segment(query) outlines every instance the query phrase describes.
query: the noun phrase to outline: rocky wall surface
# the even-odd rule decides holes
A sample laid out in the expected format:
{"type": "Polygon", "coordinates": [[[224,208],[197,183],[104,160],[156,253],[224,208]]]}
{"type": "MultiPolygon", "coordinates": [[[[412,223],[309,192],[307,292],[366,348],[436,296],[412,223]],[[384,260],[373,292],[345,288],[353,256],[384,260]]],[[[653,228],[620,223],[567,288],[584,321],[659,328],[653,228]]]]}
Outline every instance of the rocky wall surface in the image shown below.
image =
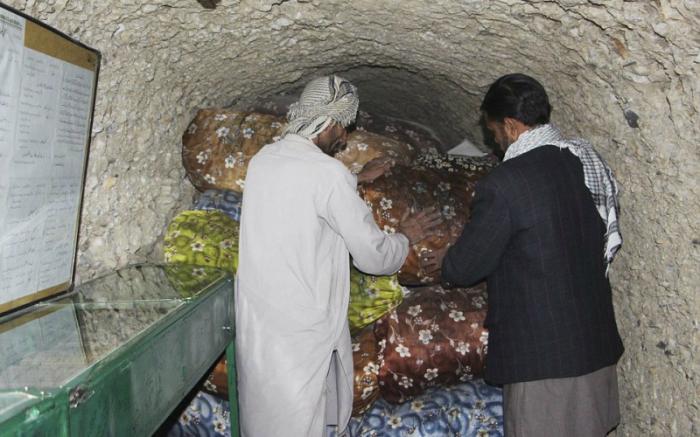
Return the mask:
{"type": "Polygon", "coordinates": [[[553,120],[566,132],[591,139],[619,176],[625,244],[611,272],[618,318],[627,349],[620,364],[622,422],[617,435],[698,435],[699,352],[700,224],[699,153],[695,141],[700,133],[700,3],[695,0],[488,0],[379,0],[221,0],[214,9],[205,9],[195,0],[144,1],[10,0],[9,5],[43,20],[103,53],[80,239],[78,271],[82,280],[133,261],[159,258],[158,240],[170,218],[192,201],[193,189],[185,179],[180,160],[180,136],[199,106],[242,104],[297,89],[314,75],[338,71],[359,85],[363,109],[431,126],[448,148],[465,137],[481,142],[478,107],[486,87],[501,74],[518,71],[538,77],[549,91],[554,108],[553,120]]]}

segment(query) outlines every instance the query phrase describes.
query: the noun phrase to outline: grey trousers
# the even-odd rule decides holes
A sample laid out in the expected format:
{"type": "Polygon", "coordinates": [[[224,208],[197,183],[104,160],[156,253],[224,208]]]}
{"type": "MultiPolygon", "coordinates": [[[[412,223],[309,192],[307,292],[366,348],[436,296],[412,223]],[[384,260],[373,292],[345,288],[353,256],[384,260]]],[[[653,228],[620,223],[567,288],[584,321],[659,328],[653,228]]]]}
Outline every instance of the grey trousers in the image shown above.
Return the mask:
{"type": "Polygon", "coordinates": [[[616,366],[609,366],[586,375],[569,378],[549,379],[504,385],[503,397],[504,419],[504,429],[506,437],[603,437],[618,424],[620,419],[618,387],[616,366]]]}

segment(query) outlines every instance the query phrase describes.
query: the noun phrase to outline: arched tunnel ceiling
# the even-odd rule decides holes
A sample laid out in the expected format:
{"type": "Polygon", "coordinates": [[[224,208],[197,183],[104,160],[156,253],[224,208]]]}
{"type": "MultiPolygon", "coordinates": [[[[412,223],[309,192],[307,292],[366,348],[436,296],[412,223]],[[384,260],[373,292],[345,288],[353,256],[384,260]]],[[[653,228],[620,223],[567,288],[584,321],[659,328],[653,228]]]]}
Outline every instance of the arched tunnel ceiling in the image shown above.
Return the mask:
{"type": "MultiPolygon", "coordinates": [[[[350,80],[358,87],[361,101],[360,109],[370,113],[383,115],[419,124],[432,130],[446,147],[455,145],[463,139],[462,133],[454,127],[469,123],[473,124],[472,128],[477,128],[476,121],[472,120],[474,113],[469,114],[469,120],[464,119],[470,104],[478,109],[478,102],[461,87],[438,74],[427,75],[423,72],[410,70],[407,66],[402,67],[379,65],[359,65],[355,63],[347,63],[314,70],[314,75],[335,73],[350,80]],[[458,106],[461,110],[455,110],[458,106]],[[450,98],[439,98],[445,96],[450,98]]],[[[251,99],[245,98],[231,103],[235,106],[248,106],[252,103],[270,101],[293,101],[300,92],[306,79],[302,79],[276,89],[276,93],[259,95],[251,99]],[[286,97],[279,98],[280,93],[286,97]]]]}
{"type": "Polygon", "coordinates": [[[130,262],[160,258],[160,236],[171,217],[191,203],[193,189],[185,179],[180,160],[180,136],[199,106],[241,104],[296,90],[314,75],[339,71],[359,85],[363,108],[429,125],[448,146],[466,136],[479,142],[478,107],[486,87],[499,75],[519,70],[539,78],[548,90],[554,107],[553,119],[566,133],[582,135],[592,141],[617,173],[622,193],[624,245],[611,274],[620,326],[628,349],[620,363],[623,419],[618,435],[692,435],[698,432],[699,329],[697,288],[700,283],[698,153],[700,94],[700,4],[695,0],[350,0],[221,0],[214,9],[205,9],[196,0],[45,0],[10,0],[8,4],[55,26],[103,53],[81,232],[78,270],[83,279],[130,262]]]}

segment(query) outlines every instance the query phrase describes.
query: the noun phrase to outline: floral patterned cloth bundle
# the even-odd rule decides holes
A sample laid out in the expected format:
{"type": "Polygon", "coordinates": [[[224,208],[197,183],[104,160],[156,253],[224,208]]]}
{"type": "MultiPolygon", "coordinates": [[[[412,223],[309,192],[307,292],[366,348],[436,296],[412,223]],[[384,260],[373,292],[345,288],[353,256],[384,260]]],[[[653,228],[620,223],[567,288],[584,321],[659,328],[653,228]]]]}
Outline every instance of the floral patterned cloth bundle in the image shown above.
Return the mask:
{"type": "MultiPolygon", "coordinates": [[[[166,231],[164,239],[164,257],[166,262],[173,263],[188,264],[194,266],[205,266],[221,268],[235,274],[238,263],[238,246],[239,224],[224,213],[216,210],[208,211],[201,210],[195,211],[188,210],[182,212],[172,220],[166,231]]],[[[193,272],[193,276],[197,277],[196,268],[193,272]]]]}
{"type": "Polygon", "coordinates": [[[227,359],[224,352],[205,379],[201,387],[203,391],[227,399],[229,395],[228,384],[228,374],[227,359]]]}
{"type": "MultiPolygon", "coordinates": [[[[403,437],[407,436],[434,437],[456,436],[495,437],[503,437],[503,414],[501,389],[486,384],[482,381],[471,381],[447,388],[434,387],[411,401],[396,405],[379,399],[363,414],[351,418],[347,433],[348,437],[403,437]]],[[[189,405],[179,413],[178,420],[168,423],[169,429],[163,427],[164,434],[170,437],[197,436],[201,437],[210,436],[225,437],[231,435],[228,401],[218,396],[200,391],[189,405]]],[[[336,429],[329,427],[326,437],[338,437],[336,429]]]]}
{"type": "Polygon", "coordinates": [[[406,212],[434,208],[442,213],[445,222],[437,229],[437,235],[420,242],[412,248],[406,261],[399,272],[399,282],[404,285],[429,285],[439,281],[439,272],[430,276],[421,270],[418,260],[421,252],[442,248],[456,241],[469,217],[474,188],[478,180],[487,174],[496,162],[490,158],[473,158],[452,156],[440,153],[434,148],[420,152],[414,161],[408,165],[399,164],[392,168],[391,173],[359,187],[359,191],[373,212],[375,220],[385,232],[392,233],[397,230],[400,219],[406,212]]]}
{"type": "Polygon", "coordinates": [[[487,352],[488,334],[483,325],[486,313],[485,284],[466,289],[444,289],[439,286],[431,286],[413,291],[402,304],[377,322],[374,331],[379,347],[379,362],[378,379],[382,397],[389,402],[401,403],[422,393],[429,387],[448,386],[478,378],[483,375],[485,357],[487,352]]]}
{"type": "Polygon", "coordinates": [[[170,283],[183,299],[191,298],[214,281],[221,277],[221,271],[217,268],[206,267],[175,262],[164,266],[165,275],[170,283]]]}
{"type": "MultiPolygon", "coordinates": [[[[353,437],[404,437],[408,436],[421,437],[444,437],[448,436],[477,437],[503,437],[503,419],[502,392],[500,388],[488,385],[482,379],[458,384],[450,387],[433,387],[412,400],[399,404],[392,404],[380,398],[362,415],[352,417],[348,426],[347,435],[353,437]]],[[[338,437],[334,432],[327,437],[338,437]]]]}
{"type": "Polygon", "coordinates": [[[348,320],[351,334],[356,334],[363,328],[373,323],[384,315],[398,306],[402,301],[407,290],[399,284],[396,275],[386,276],[377,276],[367,275],[351,267],[350,282],[350,297],[348,309],[348,320]]]}
{"type": "Polygon", "coordinates": [[[382,137],[389,138],[399,142],[411,144],[417,150],[423,150],[431,148],[440,148],[441,143],[436,136],[428,127],[406,122],[390,117],[385,116],[378,114],[370,114],[362,110],[359,110],[357,121],[358,130],[360,129],[381,134],[382,137]]]}
{"type": "MultiPolygon", "coordinates": [[[[250,111],[239,111],[222,108],[206,108],[199,110],[184,133],[182,139],[183,147],[182,151],[183,165],[192,184],[200,191],[215,188],[243,192],[248,162],[264,145],[276,141],[286,125],[285,117],[250,111]]],[[[407,164],[413,160],[416,154],[416,148],[407,142],[358,129],[348,135],[348,147],[336,157],[355,173],[359,172],[368,161],[378,157],[389,157],[400,163],[407,164]]]]}
{"type": "Polygon", "coordinates": [[[353,408],[352,415],[357,416],[362,414],[369,409],[374,402],[380,395],[378,375],[381,364],[379,360],[379,346],[374,334],[374,326],[369,326],[363,330],[352,340],[353,360],[353,408]]]}
{"type": "Polygon", "coordinates": [[[376,158],[385,157],[390,158],[400,164],[406,165],[412,162],[416,155],[417,151],[415,147],[408,143],[395,140],[385,136],[359,129],[357,129],[348,136],[347,146],[345,150],[337,154],[335,157],[345,164],[354,174],[359,173],[366,163],[376,158]]]}
{"type": "Polygon", "coordinates": [[[193,209],[198,210],[218,210],[223,212],[238,223],[240,221],[242,197],[241,193],[223,189],[209,189],[202,193],[199,197],[193,209]]]}
{"type": "Polygon", "coordinates": [[[183,165],[192,184],[200,191],[215,188],[242,192],[249,161],[264,145],[273,142],[286,124],[282,117],[258,113],[244,112],[218,108],[200,109],[182,136],[183,147],[182,152],[183,165]]]}

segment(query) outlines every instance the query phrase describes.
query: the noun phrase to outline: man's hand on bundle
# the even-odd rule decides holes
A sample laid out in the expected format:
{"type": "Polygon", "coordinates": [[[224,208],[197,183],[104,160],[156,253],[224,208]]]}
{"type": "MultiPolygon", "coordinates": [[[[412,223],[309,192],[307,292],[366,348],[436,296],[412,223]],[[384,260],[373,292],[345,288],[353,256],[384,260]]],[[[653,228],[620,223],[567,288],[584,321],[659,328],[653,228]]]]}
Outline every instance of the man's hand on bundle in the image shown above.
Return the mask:
{"type": "Polygon", "coordinates": [[[436,228],[443,223],[443,219],[441,213],[433,208],[429,208],[410,215],[408,210],[403,216],[398,227],[400,232],[408,238],[410,246],[423,240],[436,234],[436,228]]]}
{"type": "Polygon", "coordinates": [[[357,176],[358,183],[366,183],[371,182],[389,171],[396,163],[391,158],[385,157],[378,157],[366,163],[363,168],[357,176]]]}
{"type": "Polygon", "coordinates": [[[449,244],[441,248],[430,250],[426,250],[419,254],[419,264],[420,268],[424,273],[428,275],[432,275],[441,269],[442,262],[449,248],[449,244]]]}

